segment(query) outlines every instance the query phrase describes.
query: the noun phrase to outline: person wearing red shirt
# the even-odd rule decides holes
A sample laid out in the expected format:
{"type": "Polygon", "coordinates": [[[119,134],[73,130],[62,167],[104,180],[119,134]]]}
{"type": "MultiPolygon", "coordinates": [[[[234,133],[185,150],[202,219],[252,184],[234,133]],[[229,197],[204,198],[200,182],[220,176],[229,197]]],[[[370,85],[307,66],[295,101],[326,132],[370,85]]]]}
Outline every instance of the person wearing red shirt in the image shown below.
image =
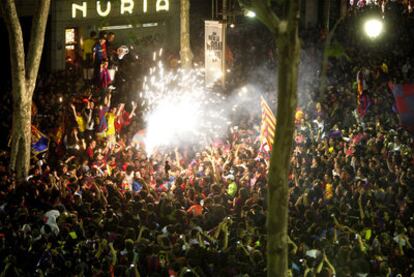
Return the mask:
{"type": "Polygon", "coordinates": [[[132,103],[132,109],[130,113],[125,110],[125,104],[120,104],[118,111],[117,116],[115,123],[115,128],[117,133],[120,134],[123,128],[130,125],[133,117],[136,115],[135,112],[137,105],[133,100],[132,103]]]}
{"type": "Polygon", "coordinates": [[[92,140],[89,144],[86,150],[86,153],[89,159],[92,160],[93,160],[94,156],[94,151],[96,147],[96,141],[94,140],[92,140]]]}

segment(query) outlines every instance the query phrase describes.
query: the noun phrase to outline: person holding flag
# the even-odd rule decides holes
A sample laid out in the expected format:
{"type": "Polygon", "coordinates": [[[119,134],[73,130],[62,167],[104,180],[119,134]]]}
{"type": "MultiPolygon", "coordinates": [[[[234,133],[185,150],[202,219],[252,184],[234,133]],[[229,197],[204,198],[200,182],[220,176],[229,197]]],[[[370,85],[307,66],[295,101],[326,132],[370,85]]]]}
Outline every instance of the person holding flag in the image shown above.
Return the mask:
{"type": "Polygon", "coordinates": [[[32,125],[31,128],[31,137],[32,147],[31,145],[32,150],[32,154],[35,156],[39,154],[43,153],[47,151],[49,147],[49,138],[44,134],[37,129],[36,126],[32,125]]]}
{"type": "Polygon", "coordinates": [[[104,105],[99,106],[98,115],[97,123],[98,121],[97,137],[101,139],[105,138],[107,134],[108,124],[108,122],[106,116],[110,108],[111,98],[111,94],[109,93],[104,99],[104,105]]]}
{"type": "Polygon", "coordinates": [[[362,120],[365,116],[371,103],[371,102],[367,94],[368,92],[368,88],[363,71],[361,69],[357,74],[357,98],[358,104],[357,111],[359,116],[362,120]]]}

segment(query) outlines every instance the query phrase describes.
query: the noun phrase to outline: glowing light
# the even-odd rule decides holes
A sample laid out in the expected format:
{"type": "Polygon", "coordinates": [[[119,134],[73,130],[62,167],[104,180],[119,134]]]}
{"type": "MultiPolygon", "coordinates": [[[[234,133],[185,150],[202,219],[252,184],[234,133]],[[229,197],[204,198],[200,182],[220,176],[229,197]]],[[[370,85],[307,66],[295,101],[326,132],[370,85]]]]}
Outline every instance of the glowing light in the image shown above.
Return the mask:
{"type": "MultiPolygon", "coordinates": [[[[213,89],[205,88],[205,69],[195,66],[191,69],[167,69],[162,62],[156,60],[144,79],[142,88],[136,93],[140,100],[145,126],[145,134],[140,135],[140,141],[144,143],[147,154],[151,156],[158,151],[181,145],[203,146],[210,145],[217,138],[224,137],[233,123],[233,118],[237,118],[237,113],[241,112],[245,115],[246,111],[254,113],[261,110],[259,98],[261,94],[254,86],[248,85],[237,90],[235,94],[226,96],[213,89]]],[[[223,72],[217,72],[218,76],[223,72]]]]}
{"type": "Polygon", "coordinates": [[[144,117],[146,124],[146,132],[144,141],[147,152],[150,156],[157,147],[164,147],[175,146],[183,144],[208,144],[213,138],[225,133],[228,121],[226,117],[225,111],[222,107],[225,99],[220,93],[214,93],[210,90],[206,89],[204,85],[204,71],[196,67],[190,70],[179,69],[170,71],[164,68],[163,63],[157,62],[156,66],[150,69],[148,75],[144,78],[144,82],[142,90],[139,94],[144,112],[144,117]]]}
{"type": "MultiPolygon", "coordinates": [[[[122,15],[126,13],[127,11],[130,15],[131,14],[133,13],[134,3],[132,0],[123,0],[121,1],[120,12],[122,15]]],[[[145,14],[146,10],[146,5],[145,7],[146,2],[144,2],[144,7],[143,9],[145,14]]]]}
{"type": "Polygon", "coordinates": [[[132,29],[133,27],[133,25],[129,24],[125,25],[119,25],[109,26],[105,26],[97,29],[100,30],[104,31],[107,30],[117,30],[132,29]]]}
{"type": "Polygon", "coordinates": [[[223,76],[223,72],[221,71],[218,71],[214,72],[214,77],[217,81],[219,79],[223,76]]]}
{"type": "Polygon", "coordinates": [[[364,30],[368,37],[372,38],[376,38],[377,37],[382,33],[383,29],[383,23],[381,20],[377,19],[369,19],[371,20],[367,20],[364,25],[364,30]]]}
{"type": "Polygon", "coordinates": [[[158,23],[157,22],[153,22],[151,23],[146,23],[142,24],[142,27],[145,28],[154,27],[158,26],[158,23]]]}
{"type": "Polygon", "coordinates": [[[104,17],[108,16],[110,14],[111,10],[111,2],[108,1],[106,4],[106,10],[104,11],[102,11],[101,2],[99,1],[97,1],[97,5],[96,9],[99,16],[104,17]]]}
{"type": "Polygon", "coordinates": [[[256,13],[254,11],[246,10],[245,15],[246,16],[252,18],[256,17],[256,13]]]}
{"type": "MultiPolygon", "coordinates": [[[[142,0],[142,5],[135,5],[135,0],[120,0],[120,4],[119,15],[129,14],[133,14],[135,6],[136,7],[135,12],[140,13],[147,14],[149,9],[148,4],[148,0],[142,0]]],[[[87,17],[88,13],[91,9],[88,5],[89,1],[83,1],[82,4],[72,3],[72,18],[76,18],[79,11],[84,19],[87,17]]],[[[113,13],[111,6],[111,2],[106,0],[106,7],[105,11],[102,11],[102,5],[105,1],[97,0],[95,10],[97,15],[101,17],[105,17],[113,13]]],[[[157,0],[155,4],[155,12],[158,13],[165,12],[169,12],[170,8],[169,0],[157,0]]]]}
{"type": "Polygon", "coordinates": [[[235,24],[233,23],[231,23],[230,26],[230,28],[235,28],[235,24]]]}
{"type": "Polygon", "coordinates": [[[74,3],[72,5],[72,18],[76,18],[77,12],[77,11],[81,11],[82,13],[82,17],[86,18],[85,17],[87,16],[87,2],[82,2],[82,5],[81,5],[74,3]]]}

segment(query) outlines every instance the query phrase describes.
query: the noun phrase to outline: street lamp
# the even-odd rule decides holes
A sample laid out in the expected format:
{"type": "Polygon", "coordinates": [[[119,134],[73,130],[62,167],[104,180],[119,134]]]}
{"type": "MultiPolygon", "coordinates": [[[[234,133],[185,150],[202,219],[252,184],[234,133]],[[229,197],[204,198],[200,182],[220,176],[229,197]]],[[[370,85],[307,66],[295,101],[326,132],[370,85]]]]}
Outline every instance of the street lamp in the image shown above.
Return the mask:
{"type": "Polygon", "coordinates": [[[253,11],[249,10],[245,10],[245,16],[252,18],[256,17],[256,13],[253,11]]]}
{"type": "Polygon", "coordinates": [[[374,18],[367,20],[364,24],[364,30],[368,37],[372,39],[376,38],[382,33],[383,29],[383,22],[379,19],[374,18]]]}

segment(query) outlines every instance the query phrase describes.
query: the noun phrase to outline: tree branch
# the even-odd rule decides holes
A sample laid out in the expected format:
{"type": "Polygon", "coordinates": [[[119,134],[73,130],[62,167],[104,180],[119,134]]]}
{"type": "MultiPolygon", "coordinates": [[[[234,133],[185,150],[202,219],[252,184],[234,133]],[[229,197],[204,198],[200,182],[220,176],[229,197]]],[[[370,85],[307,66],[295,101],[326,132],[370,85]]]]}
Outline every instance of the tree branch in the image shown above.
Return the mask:
{"type": "Polygon", "coordinates": [[[333,27],[329,32],[328,34],[328,38],[331,40],[337,28],[342,21],[344,21],[344,20],[347,16],[347,14],[343,15],[336,21],[336,22],[333,27]]]}
{"type": "MultiPolygon", "coordinates": [[[[25,66],[24,62],[25,58],[23,38],[22,30],[16,8],[14,0],[0,0],[0,7],[2,15],[7,27],[9,38],[10,53],[11,69],[13,74],[17,74],[18,79],[24,78],[25,70],[25,66]]],[[[15,88],[19,85],[13,83],[13,88],[15,88]]],[[[12,77],[13,82],[17,79],[12,77]]],[[[18,95],[13,94],[13,98],[18,95]]]]}
{"type": "Polygon", "coordinates": [[[297,32],[300,16],[299,11],[300,13],[299,0],[290,0],[290,3],[289,8],[290,8],[289,12],[288,29],[289,33],[295,34],[293,33],[297,32]]]}
{"type": "Polygon", "coordinates": [[[273,12],[271,8],[270,1],[256,0],[249,0],[251,1],[243,0],[239,0],[242,6],[243,6],[252,11],[254,11],[257,17],[272,33],[276,35],[279,33],[280,21],[279,17],[273,12]]]}
{"type": "Polygon", "coordinates": [[[29,85],[30,88],[27,93],[29,93],[31,97],[35,85],[43,49],[45,37],[46,28],[50,6],[51,0],[41,0],[34,15],[32,25],[31,35],[28,52],[26,63],[26,80],[30,82],[29,85]]]}

